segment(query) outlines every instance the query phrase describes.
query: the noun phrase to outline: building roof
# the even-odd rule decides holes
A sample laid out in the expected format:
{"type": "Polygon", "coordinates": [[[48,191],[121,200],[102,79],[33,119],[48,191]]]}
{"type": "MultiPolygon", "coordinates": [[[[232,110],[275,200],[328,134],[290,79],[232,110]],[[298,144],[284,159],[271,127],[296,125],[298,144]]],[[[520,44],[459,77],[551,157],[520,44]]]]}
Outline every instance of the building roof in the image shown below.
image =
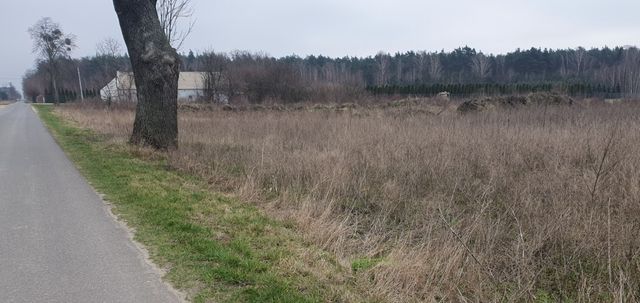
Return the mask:
{"type": "MultiPolygon", "coordinates": [[[[179,77],[178,88],[180,90],[202,90],[205,88],[204,81],[204,72],[181,72],[179,77]]],[[[136,89],[134,76],[132,72],[117,72],[116,80],[117,82],[117,89],[136,89]]]]}

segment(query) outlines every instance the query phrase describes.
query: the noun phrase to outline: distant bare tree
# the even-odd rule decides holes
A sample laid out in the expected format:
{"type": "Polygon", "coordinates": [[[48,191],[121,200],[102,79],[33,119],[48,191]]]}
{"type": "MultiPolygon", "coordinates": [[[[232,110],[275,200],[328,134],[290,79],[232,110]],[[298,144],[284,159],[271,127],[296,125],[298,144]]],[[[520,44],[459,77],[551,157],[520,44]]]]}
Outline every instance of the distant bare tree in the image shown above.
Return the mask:
{"type": "Polygon", "coordinates": [[[428,65],[429,53],[428,55],[426,51],[421,51],[416,54],[415,65],[415,74],[412,82],[423,81],[425,81],[425,71],[428,70],[428,65]]]}
{"type": "Polygon", "coordinates": [[[229,58],[225,55],[216,53],[213,51],[209,51],[201,54],[201,66],[203,73],[203,79],[205,90],[205,99],[208,101],[228,101],[228,97],[232,94],[229,92],[228,75],[228,70],[229,58]],[[227,100],[220,100],[221,95],[225,95],[227,100]]]}
{"type": "Polygon", "coordinates": [[[115,57],[119,56],[123,54],[123,48],[121,44],[116,39],[112,38],[107,38],[100,42],[96,46],[97,55],[100,56],[115,57]]]}
{"type": "Polygon", "coordinates": [[[23,77],[22,82],[23,91],[25,95],[24,97],[28,99],[33,102],[35,102],[37,97],[42,94],[46,87],[43,86],[47,81],[46,77],[41,73],[36,70],[28,70],[23,77]]]}
{"type": "Polygon", "coordinates": [[[559,72],[562,78],[565,79],[569,76],[570,63],[570,59],[568,54],[561,54],[560,57],[561,61],[560,64],[560,68],[559,72]]]}
{"type": "Polygon", "coordinates": [[[636,48],[631,48],[624,51],[623,61],[621,62],[623,87],[628,97],[637,97],[640,93],[640,50],[636,48]]]}
{"type": "Polygon", "coordinates": [[[39,55],[42,60],[46,61],[49,75],[53,86],[55,99],[54,101],[57,105],[60,99],[58,89],[58,59],[67,57],[75,46],[75,37],[64,33],[59,24],[55,22],[50,18],[42,18],[28,30],[34,43],[33,52],[39,55]]]}
{"type": "Polygon", "coordinates": [[[573,52],[573,56],[572,60],[575,68],[575,72],[577,76],[581,76],[583,72],[587,67],[588,61],[589,59],[587,51],[584,48],[580,47],[574,51],[573,52]]]}
{"type": "Polygon", "coordinates": [[[179,49],[192,31],[196,21],[190,19],[193,15],[193,9],[191,4],[191,0],[158,0],[156,5],[161,25],[169,41],[174,48],[179,49]],[[182,27],[180,24],[181,20],[187,19],[188,23],[182,27]]]}
{"type": "Polygon", "coordinates": [[[377,54],[375,58],[377,63],[377,67],[378,77],[377,82],[379,86],[382,86],[386,84],[389,76],[388,76],[391,57],[390,55],[382,52],[381,52],[377,54]]]}
{"type": "Polygon", "coordinates": [[[478,79],[483,80],[487,79],[490,75],[492,66],[490,58],[482,53],[479,53],[472,58],[471,68],[473,73],[478,79]]]}
{"type": "Polygon", "coordinates": [[[597,79],[609,87],[616,87],[616,85],[620,85],[622,83],[622,79],[625,79],[624,74],[619,64],[615,66],[607,66],[600,69],[596,74],[596,79],[597,79]]]}
{"type": "Polygon", "coordinates": [[[328,81],[334,81],[337,77],[338,72],[335,64],[331,62],[329,63],[325,63],[320,69],[320,70],[322,77],[328,81]]]}
{"type": "Polygon", "coordinates": [[[497,78],[501,81],[506,81],[506,56],[502,55],[499,55],[495,57],[495,70],[497,78]]]}
{"type": "Polygon", "coordinates": [[[442,64],[440,58],[437,54],[431,54],[429,57],[429,75],[432,80],[438,80],[441,78],[443,69],[442,64]]]}
{"type": "MultiPolygon", "coordinates": [[[[115,76],[116,77],[120,67],[117,63],[119,62],[117,58],[123,54],[123,48],[121,44],[116,39],[112,38],[107,38],[100,42],[96,46],[97,57],[101,57],[101,61],[102,65],[101,68],[105,79],[111,79],[115,76]]],[[[105,96],[107,100],[109,107],[112,103],[112,100],[116,97],[114,91],[110,89],[105,91],[105,96]]]]}
{"type": "Polygon", "coordinates": [[[404,65],[402,59],[398,57],[395,61],[396,61],[396,69],[395,73],[396,79],[396,83],[401,84],[399,83],[403,83],[404,69],[404,65]]]}

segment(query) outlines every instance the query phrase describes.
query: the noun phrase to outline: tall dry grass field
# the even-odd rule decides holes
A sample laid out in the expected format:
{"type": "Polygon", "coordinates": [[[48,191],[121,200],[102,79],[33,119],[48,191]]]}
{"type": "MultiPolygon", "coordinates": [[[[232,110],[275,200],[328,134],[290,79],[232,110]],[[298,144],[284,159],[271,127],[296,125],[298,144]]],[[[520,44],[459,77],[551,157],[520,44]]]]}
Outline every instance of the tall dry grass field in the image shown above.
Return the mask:
{"type": "MultiPolygon", "coordinates": [[[[363,108],[338,112],[329,110],[263,111],[228,112],[217,110],[180,112],[180,150],[169,154],[169,163],[177,169],[193,172],[209,180],[214,188],[235,194],[262,207],[268,214],[295,222],[308,241],[335,254],[354,274],[354,281],[387,302],[556,302],[639,302],[640,295],[640,103],[607,104],[584,104],[567,107],[536,107],[461,115],[449,110],[437,116],[414,108],[400,109],[363,108]]],[[[65,117],[107,136],[117,143],[126,143],[133,120],[133,109],[67,106],[58,109],[65,117]]]]}

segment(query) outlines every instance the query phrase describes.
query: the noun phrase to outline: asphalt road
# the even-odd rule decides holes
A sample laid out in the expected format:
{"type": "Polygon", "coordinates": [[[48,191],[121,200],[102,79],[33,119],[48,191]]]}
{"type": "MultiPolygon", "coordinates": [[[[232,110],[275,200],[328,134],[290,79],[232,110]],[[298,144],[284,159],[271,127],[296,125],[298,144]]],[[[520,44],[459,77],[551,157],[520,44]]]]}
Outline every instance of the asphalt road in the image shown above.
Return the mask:
{"type": "Polygon", "coordinates": [[[179,296],[162,282],[158,271],[146,261],[141,251],[130,239],[127,230],[114,220],[107,207],[67,158],[40,121],[29,105],[22,102],[0,109],[0,302],[181,302],[179,296]]]}

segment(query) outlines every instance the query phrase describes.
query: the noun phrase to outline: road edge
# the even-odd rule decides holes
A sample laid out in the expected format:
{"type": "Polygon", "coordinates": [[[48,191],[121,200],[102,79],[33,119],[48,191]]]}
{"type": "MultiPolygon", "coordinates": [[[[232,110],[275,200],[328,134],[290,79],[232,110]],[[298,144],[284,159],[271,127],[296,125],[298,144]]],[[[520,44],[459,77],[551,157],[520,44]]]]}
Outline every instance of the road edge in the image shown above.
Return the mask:
{"type": "Polygon", "coordinates": [[[180,303],[189,303],[187,294],[179,290],[166,280],[165,277],[168,272],[168,270],[159,266],[151,259],[149,251],[144,245],[135,239],[136,230],[132,227],[124,220],[113,211],[114,206],[112,203],[105,199],[105,195],[96,190],[95,186],[87,179],[79,168],[76,162],[69,158],[67,153],[65,150],[60,144],[57,137],[41,118],[40,113],[37,108],[30,104],[31,108],[36,115],[39,121],[56,143],[70,162],[82,177],[102,203],[103,209],[108,217],[111,219],[115,227],[125,233],[130,244],[132,244],[136,249],[138,259],[149,267],[152,271],[158,275],[159,280],[167,289],[170,293],[177,297],[180,303]]]}

